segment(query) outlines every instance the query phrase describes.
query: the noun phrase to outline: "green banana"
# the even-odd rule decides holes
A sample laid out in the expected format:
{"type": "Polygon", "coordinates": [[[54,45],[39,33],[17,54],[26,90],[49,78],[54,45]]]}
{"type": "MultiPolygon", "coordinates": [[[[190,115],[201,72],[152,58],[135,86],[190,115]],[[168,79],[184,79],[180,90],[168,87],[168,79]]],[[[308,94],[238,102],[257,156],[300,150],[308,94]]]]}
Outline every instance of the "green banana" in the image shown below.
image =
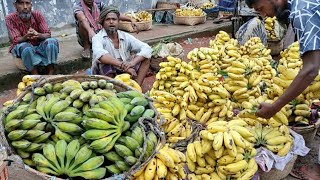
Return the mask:
{"type": "Polygon", "coordinates": [[[79,117],[77,117],[71,121],[68,122],[70,123],[80,125],[82,123],[83,119],[80,115],[79,117]]]}
{"type": "Polygon", "coordinates": [[[78,99],[80,96],[84,91],[83,89],[76,89],[72,91],[69,96],[74,100],[78,99]]]}
{"type": "Polygon", "coordinates": [[[101,80],[98,80],[98,84],[99,88],[103,88],[102,89],[106,87],[107,83],[107,81],[103,79],[99,79],[101,80]]]}
{"type": "Polygon", "coordinates": [[[90,87],[89,86],[89,82],[87,81],[83,81],[85,82],[81,82],[81,85],[84,90],[88,90],[90,87]]]}
{"type": "Polygon", "coordinates": [[[68,94],[66,93],[61,93],[59,97],[61,101],[62,100],[65,100],[68,96],[68,94]]]}
{"type": "Polygon", "coordinates": [[[43,110],[45,114],[46,119],[49,119],[50,117],[50,111],[53,105],[59,101],[61,99],[58,97],[53,96],[53,97],[47,100],[43,108],[43,110]]]}
{"type": "Polygon", "coordinates": [[[113,129],[117,128],[117,126],[110,124],[107,122],[99,119],[93,118],[89,118],[84,120],[83,119],[82,125],[86,126],[90,128],[95,129],[107,130],[113,128],[113,129]]]}
{"type": "Polygon", "coordinates": [[[12,119],[12,120],[5,124],[5,128],[6,132],[10,132],[14,130],[20,126],[23,121],[24,120],[18,119],[12,119]]]}
{"type": "Polygon", "coordinates": [[[89,86],[91,89],[97,89],[98,87],[98,82],[96,81],[90,81],[89,86]]]}
{"type": "Polygon", "coordinates": [[[100,108],[94,108],[87,110],[85,113],[86,116],[90,118],[96,118],[107,121],[107,122],[111,123],[115,123],[115,119],[113,115],[108,111],[104,109],[100,108]]]}
{"type": "MultiPolygon", "coordinates": [[[[119,116],[119,120],[123,121],[126,115],[127,115],[127,111],[124,106],[124,103],[119,100],[119,98],[115,97],[110,97],[109,99],[119,111],[120,112],[119,116]]],[[[119,121],[118,123],[120,123],[119,121]]]]}
{"type": "Polygon", "coordinates": [[[112,83],[107,83],[106,85],[106,89],[110,90],[114,90],[114,84],[112,83]]]}
{"type": "Polygon", "coordinates": [[[11,112],[7,115],[5,119],[5,123],[3,124],[6,124],[10,121],[14,119],[22,119],[25,112],[25,110],[23,109],[19,109],[15,110],[11,112]]]}
{"type": "Polygon", "coordinates": [[[99,103],[99,99],[97,95],[95,94],[93,94],[90,99],[89,102],[90,107],[93,107],[94,105],[99,103]]]}
{"type": "Polygon", "coordinates": [[[118,134],[115,133],[113,134],[108,136],[100,139],[95,140],[90,144],[90,148],[97,150],[99,150],[103,149],[112,141],[114,136],[118,134]]]}
{"type": "Polygon", "coordinates": [[[142,97],[136,97],[132,99],[130,103],[133,105],[138,106],[136,105],[146,106],[150,103],[149,102],[146,98],[142,97]]]}
{"type": "Polygon", "coordinates": [[[30,102],[32,98],[32,93],[30,92],[26,93],[25,96],[21,99],[25,102],[30,102]]]}
{"type": "MultiPolygon", "coordinates": [[[[140,148],[137,148],[135,151],[135,157],[138,158],[142,155],[143,150],[140,146],[140,148]]],[[[145,153],[146,153],[146,152],[145,151],[145,153]]]]}
{"type": "Polygon", "coordinates": [[[76,99],[78,100],[73,101],[72,105],[74,105],[72,106],[79,109],[82,108],[84,106],[84,102],[80,101],[82,100],[76,99]]]}
{"type": "Polygon", "coordinates": [[[55,127],[55,136],[56,136],[58,140],[65,140],[67,142],[71,142],[73,140],[72,136],[66,133],[61,131],[58,127],[55,127]]]}
{"type": "Polygon", "coordinates": [[[77,173],[83,171],[88,171],[96,169],[102,165],[104,161],[104,156],[97,156],[89,159],[85,162],[75,169],[70,172],[72,173],[77,173]]]}
{"type": "Polygon", "coordinates": [[[39,120],[24,120],[21,124],[19,128],[19,129],[26,130],[34,128],[39,122],[42,122],[39,120]]]}
{"type": "Polygon", "coordinates": [[[114,146],[117,140],[121,135],[119,132],[115,137],[114,136],[112,140],[104,149],[100,150],[97,150],[95,151],[101,154],[103,154],[109,152],[114,146]]]}
{"type": "Polygon", "coordinates": [[[147,139],[152,141],[155,145],[158,143],[158,139],[156,135],[155,136],[154,132],[150,131],[147,136],[147,139]]]}
{"type": "Polygon", "coordinates": [[[125,108],[129,114],[129,112],[136,106],[129,104],[125,104],[125,108]]]}
{"type": "Polygon", "coordinates": [[[55,145],[55,152],[58,159],[59,163],[61,167],[61,169],[65,169],[65,159],[67,147],[67,142],[64,140],[59,140],[55,145]]]}
{"type": "Polygon", "coordinates": [[[129,130],[130,126],[130,123],[126,121],[125,121],[123,126],[122,127],[122,132],[124,132],[128,130],[129,130]]]}
{"type": "Polygon", "coordinates": [[[127,98],[119,98],[120,102],[121,100],[126,106],[126,104],[130,104],[132,100],[133,99],[127,98]]]}
{"type": "Polygon", "coordinates": [[[45,146],[44,144],[43,150],[43,154],[45,157],[47,159],[54,164],[51,165],[55,166],[56,169],[60,171],[58,173],[62,174],[64,170],[61,167],[58,162],[55,150],[55,147],[54,146],[50,144],[46,144],[45,146]]]}
{"type": "Polygon", "coordinates": [[[155,114],[154,110],[150,109],[146,109],[143,114],[142,117],[149,118],[153,118],[155,114]]]}
{"type": "Polygon", "coordinates": [[[103,96],[107,98],[111,97],[115,97],[116,95],[113,91],[109,90],[108,90],[104,89],[106,90],[102,90],[98,92],[95,93],[99,96],[103,96]]]}
{"type": "Polygon", "coordinates": [[[51,133],[52,132],[49,132],[45,133],[41,135],[33,140],[34,143],[41,143],[45,141],[50,137],[51,133]]]}
{"type": "Polygon", "coordinates": [[[56,126],[62,131],[68,133],[73,134],[77,134],[81,133],[83,129],[79,126],[75,124],[67,122],[59,122],[55,123],[52,123],[56,126]]]}
{"type": "Polygon", "coordinates": [[[80,117],[81,116],[77,114],[72,112],[68,112],[62,111],[64,112],[59,112],[59,113],[55,115],[54,120],[57,121],[63,121],[68,122],[80,117]]]}
{"type": "Polygon", "coordinates": [[[8,138],[12,141],[14,141],[22,139],[27,132],[27,130],[15,130],[13,131],[12,131],[8,134],[8,138]]]}
{"type": "Polygon", "coordinates": [[[81,111],[74,107],[68,107],[62,112],[71,112],[76,114],[80,114],[81,111]]]}
{"type": "Polygon", "coordinates": [[[143,96],[140,92],[132,90],[131,91],[121,92],[117,93],[117,96],[120,98],[128,98],[132,99],[136,97],[143,97],[143,96]]]}
{"type": "Polygon", "coordinates": [[[43,108],[46,102],[46,97],[44,96],[42,96],[38,98],[37,101],[36,109],[38,114],[39,114],[43,117],[45,118],[46,117],[45,115],[44,108],[43,108]]]}
{"type": "Polygon", "coordinates": [[[137,115],[133,116],[129,114],[127,114],[125,118],[125,121],[132,123],[134,123],[138,121],[140,117],[143,117],[141,115],[137,115]]]}
{"type": "Polygon", "coordinates": [[[133,116],[141,115],[139,116],[141,116],[145,110],[145,107],[140,105],[139,105],[137,106],[136,106],[130,111],[130,115],[133,116]]]}
{"type": "Polygon", "coordinates": [[[36,143],[32,143],[25,149],[23,150],[26,152],[33,152],[41,150],[41,148],[44,146],[41,144],[36,143]]]}
{"type": "Polygon", "coordinates": [[[69,102],[64,100],[59,100],[61,101],[56,102],[52,107],[50,111],[50,117],[51,119],[57,114],[60,112],[64,111],[69,105],[69,102]]]}
{"type": "Polygon", "coordinates": [[[86,171],[74,173],[69,175],[71,177],[78,177],[76,176],[82,177],[86,179],[101,179],[105,176],[106,172],[106,169],[104,168],[98,168],[88,171],[86,171]]]}
{"type": "Polygon", "coordinates": [[[125,146],[129,148],[131,151],[135,151],[136,148],[140,147],[138,142],[133,138],[128,136],[126,136],[125,139],[125,146]]]}
{"type": "Polygon", "coordinates": [[[55,83],[53,86],[53,91],[55,92],[59,92],[61,89],[62,91],[62,87],[63,89],[62,83],[55,83]]]}
{"type": "Polygon", "coordinates": [[[127,131],[123,134],[126,136],[130,136],[131,137],[132,132],[131,131],[127,131]]]}
{"type": "Polygon", "coordinates": [[[126,144],[126,142],[125,144],[126,140],[125,136],[120,136],[117,141],[117,143],[124,145],[126,144]]]}
{"type": "Polygon", "coordinates": [[[126,146],[119,144],[117,144],[114,146],[116,151],[121,157],[132,156],[133,156],[133,152],[128,148],[126,146]]]}
{"type": "Polygon", "coordinates": [[[85,91],[82,93],[81,94],[79,98],[82,102],[89,102],[90,98],[93,94],[93,92],[89,91],[85,91]]]}
{"type": "Polygon", "coordinates": [[[42,154],[38,153],[34,153],[32,156],[32,159],[37,166],[45,167],[50,168],[54,171],[57,172],[59,172],[58,169],[55,168],[42,154]]]}
{"type": "Polygon", "coordinates": [[[16,149],[17,154],[22,158],[25,159],[25,158],[29,158],[30,157],[30,153],[28,152],[26,152],[20,149],[16,149]]]}
{"type": "Polygon", "coordinates": [[[12,141],[11,143],[14,148],[21,149],[25,149],[32,143],[26,140],[20,140],[18,141],[12,141]]]}
{"type": "Polygon", "coordinates": [[[32,167],[32,166],[36,166],[34,162],[30,159],[22,159],[24,164],[25,164],[32,167]]]}
{"type": "Polygon", "coordinates": [[[41,172],[48,174],[55,175],[53,176],[58,176],[61,174],[59,173],[58,173],[55,171],[47,167],[40,166],[36,166],[36,169],[41,172]]]}
{"type": "Polygon", "coordinates": [[[34,114],[30,114],[24,117],[23,119],[26,120],[39,120],[43,117],[42,116],[36,113],[32,113],[34,114]]]}
{"type": "Polygon", "coordinates": [[[83,163],[89,159],[92,153],[92,150],[86,145],[84,145],[78,152],[75,157],[74,161],[72,165],[69,169],[70,171],[72,170],[79,165],[83,163]]]}
{"type": "Polygon", "coordinates": [[[140,127],[136,126],[133,130],[131,136],[133,138],[139,143],[140,147],[142,147],[144,142],[144,138],[142,129],[140,127]]]}
{"type": "Polygon", "coordinates": [[[78,140],[74,140],[72,141],[67,145],[66,154],[66,161],[65,168],[68,169],[69,169],[71,161],[73,160],[80,148],[80,144],[78,140]]]}
{"type": "Polygon", "coordinates": [[[84,132],[81,136],[88,140],[95,140],[103,138],[108,136],[113,133],[117,132],[118,131],[113,129],[109,130],[103,130],[93,129],[89,129],[91,130],[87,130],[85,133],[84,132]]]}
{"type": "Polygon", "coordinates": [[[40,122],[42,123],[37,123],[36,126],[33,127],[32,130],[39,130],[44,131],[47,124],[46,122],[40,122]]]}
{"type": "Polygon", "coordinates": [[[82,108],[82,112],[85,112],[90,109],[90,108],[89,104],[84,104],[82,108]]]}
{"type": "Polygon", "coordinates": [[[126,158],[125,156],[125,162],[129,165],[134,165],[137,161],[138,159],[135,157],[131,156],[127,156],[126,158]]]}
{"type": "Polygon", "coordinates": [[[131,168],[123,161],[116,161],[115,163],[116,167],[120,169],[122,172],[127,171],[131,168]]]}
{"type": "Polygon", "coordinates": [[[147,139],[147,144],[146,151],[150,156],[153,152],[154,148],[156,144],[154,144],[154,142],[149,139],[147,139]]]}
{"type": "Polygon", "coordinates": [[[118,155],[115,151],[110,151],[108,152],[103,155],[107,158],[106,159],[113,162],[117,161],[121,161],[124,159],[122,157],[118,155]]]}
{"type": "Polygon", "coordinates": [[[42,96],[46,94],[45,90],[41,87],[36,87],[33,91],[35,95],[42,96]]]}
{"type": "Polygon", "coordinates": [[[54,133],[51,137],[52,141],[55,143],[56,143],[60,140],[54,133]]]}
{"type": "Polygon", "coordinates": [[[31,114],[37,113],[36,110],[37,109],[32,108],[28,108],[25,113],[25,116],[27,116],[31,114]]]}
{"type": "Polygon", "coordinates": [[[28,130],[26,134],[24,136],[25,139],[33,141],[33,140],[42,135],[46,132],[45,131],[35,130],[28,130]]]}
{"type": "Polygon", "coordinates": [[[117,165],[114,164],[112,165],[106,166],[106,169],[112,174],[121,174],[122,173],[120,169],[115,166],[117,165]]]}
{"type": "Polygon", "coordinates": [[[50,83],[46,83],[43,85],[43,89],[44,89],[46,93],[53,93],[53,85],[50,83]]]}

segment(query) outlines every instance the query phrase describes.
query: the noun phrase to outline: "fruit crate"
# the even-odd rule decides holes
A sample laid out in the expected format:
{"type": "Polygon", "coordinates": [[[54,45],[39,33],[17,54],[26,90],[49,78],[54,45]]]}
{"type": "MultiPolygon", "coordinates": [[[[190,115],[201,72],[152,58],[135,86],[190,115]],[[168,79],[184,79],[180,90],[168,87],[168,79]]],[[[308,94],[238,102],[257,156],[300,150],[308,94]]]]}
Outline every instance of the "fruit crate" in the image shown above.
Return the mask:
{"type": "MultiPolygon", "coordinates": [[[[138,121],[139,126],[142,128],[144,140],[143,147],[143,151],[135,164],[131,166],[129,170],[121,174],[105,179],[115,179],[113,178],[127,179],[139,169],[143,166],[147,164],[154,157],[157,150],[161,148],[165,143],[165,139],[164,134],[156,122],[155,118],[160,117],[156,109],[153,105],[151,100],[144,95],[143,96],[149,100],[148,104],[150,109],[154,110],[155,114],[154,118],[146,118],[140,117],[138,121]],[[147,148],[146,134],[151,131],[157,136],[158,142],[153,150],[153,153],[146,159],[142,160],[147,148]]],[[[21,102],[23,97],[28,93],[33,91],[37,87],[42,87],[46,83],[56,83],[63,82],[69,80],[76,80],[80,82],[87,81],[97,81],[103,79],[109,83],[113,84],[114,88],[117,92],[132,91],[136,91],[131,87],[117,80],[112,79],[108,77],[95,75],[96,76],[76,75],[63,75],[59,76],[43,76],[35,83],[31,87],[27,87],[24,92],[23,92],[14,100],[14,104],[20,102],[21,102]]],[[[22,163],[22,159],[17,154],[14,149],[8,142],[6,137],[3,123],[5,118],[7,114],[15,109],[14,105],[12,105],[2,112],[0,116],[1,123],[0,124],[0,143],[4,146],[7,153],[11,160],[11,158],[28,172],[34,175],[48,180],[54,178],[60,180],[63,178],[58,178],[41,172],[27,165],[22,163]]]]}
{"type": "Polygon", "coordinates": [[[173,16],[174,24],[186,25],[193,26],[198,24],[202,24],[206,22],[206,16],[207,16],[206,14],[202,16],[177,16],[174,14],[173,16]]]}

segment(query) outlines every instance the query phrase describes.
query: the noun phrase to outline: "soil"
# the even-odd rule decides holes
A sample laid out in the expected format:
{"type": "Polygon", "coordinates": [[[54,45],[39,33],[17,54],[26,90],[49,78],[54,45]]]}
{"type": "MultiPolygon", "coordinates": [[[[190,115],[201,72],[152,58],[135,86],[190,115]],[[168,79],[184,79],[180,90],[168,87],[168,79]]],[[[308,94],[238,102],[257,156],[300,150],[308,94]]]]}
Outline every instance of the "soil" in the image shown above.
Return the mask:
{"type": "MultiPolygon", "coordinates": [[[[320,169],[318,164],[320,160],[318,155],[320,142],[320,136],[316,135],[314,140],[309,147],[311,149],[307,156],[303,157],[298,157],[295,163],[294,169],[298,169],[302,167],[306,167],[310,169],[312,168],[317,169],[312,172],[320,174],[320,172],[315,172],[320,169]],[[313,168],[317,166],[319,168],[313,168]]],[[[200,37],[202,38],[184,39],[177,41],[183,46],[184,50],[184,59],[186,59],[187,52],[191,50],[196,47],[207,47],[209,42],[212,37],[200,37]]],[[[26,171],[13,165],[13,166],[9,167],[9,180],[36,180],[41,179],[33,174],[26,171]]],[[[6,101],[15,98],[16,93],[16,89],[10,89],[12,90],[5,91],[0,93],[0,108],[2,108],[2,104],[6,101]]],[[[151,89],[152,85],[155,80],[155,72],[150,71],[149,75],[146,78],[142,86],[143,92],[146,92],[151,89]]],[[[284,180],[295,180],[297,179],[289,175],[284,180]]],[[[86,74],[86,70],[82,70],[75,73],[76,74],[86,74]]],[[[313,178],[309,178],[309,180],[313,180],[313,178]]]]}

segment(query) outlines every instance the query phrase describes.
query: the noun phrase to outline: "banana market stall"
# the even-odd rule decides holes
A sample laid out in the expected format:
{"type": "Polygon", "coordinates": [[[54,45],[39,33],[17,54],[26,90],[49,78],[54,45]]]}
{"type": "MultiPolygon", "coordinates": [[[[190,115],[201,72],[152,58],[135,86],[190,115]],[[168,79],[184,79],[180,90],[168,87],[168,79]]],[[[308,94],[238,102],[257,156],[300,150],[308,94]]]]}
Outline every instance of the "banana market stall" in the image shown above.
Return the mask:
{"type": "MultiPolygon", "coordinates": [[[[286,90],[302,66],[298,43],[294,43],[281,53],[281,60],[273,61],[269,50],[264,46],[259,38],[252,38],[242,46],[225,32],[220,31],[207,47],[199,47],[190,51],[185,60],[169,56],[166,61],[159,64],[160,68],[151,90],[146,94],[141,94],[141,88],[126,73],[111,79],[101,76],[25,76],[18,85],[17,98],[6,103],[1,115],[1,131],[0,140],[9,155],[21,159],[25,166],[26,170],[45,179],[57,178],[66,179],[153,179],[225,180],[230,179],[248,180],[260,176],[260,179],[281,179],[288,175],[298,155],[305,156],[309,150],[305,145],[305,140],[302,131],[306,128],[316,131],[320,123],[317,116],[318,112],[312,106],[319,97],[320,76],[298,97],[269,120],[254,116],[260,102],[273,102],[286,90]]],[[[314,136],[308,136],[311,142],[314,136]]]]}

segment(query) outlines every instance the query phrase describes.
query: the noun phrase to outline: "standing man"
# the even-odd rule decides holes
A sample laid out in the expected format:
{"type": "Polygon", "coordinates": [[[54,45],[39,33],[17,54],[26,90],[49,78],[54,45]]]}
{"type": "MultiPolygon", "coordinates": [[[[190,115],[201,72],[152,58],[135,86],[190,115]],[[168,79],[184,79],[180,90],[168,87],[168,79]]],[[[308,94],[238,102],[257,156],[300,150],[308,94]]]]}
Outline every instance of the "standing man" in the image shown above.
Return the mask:
{"type": "Polygon", "coordinates": [[[257,115],[264,118],[270,118],[278,112],[284,106],[303,92],[308,87],[318,74],[320,66],[320,0],[246,0],[247,5],[252,8],[253,8],[262,15],[271,17],[276,16],[279,21],[285,23],[290,20],[296,35],[297,35],[300,46],[300,53],[303,63],[303,67],[286,91],[273,104],[261,103],[257,115]]]}
{"type": "Polygon", "coordinates": [[[120,14],[118,10],[114,8],[105,8],[101,11],[100,18],[100,24],[104,27],[99,33],[94,36],[92,40],[93,58],[92,70],[93,74],[106,75],[112,77],[118,74],[124,73],[128,73],[141,85],[148,72],[150,64],[149,58],[151,58],[152,52],[152,48],[147,44],[137,39],[133,36],[118,29],[120,14]]]}
{"type": "Polygon", "coordinates": [[[8,31],[11,44],[9,51],[16,57],[21,58],[25,67],[29,71],[33,74],[38,74],[38,66],[46,66],[46,74],[52,75],[54,70],[54,64],[56,64],[59,51],[59,45],[57,40],[51,37],[51,33],[48,26],[45,21],[43,15],[38,11],[32,11],[32,4],[31,0],[15,0],[13,5],[15,6],[16,12],[10,14],[6,16],[5,20],[8,31]]]}
{"type": "MultiPolygon", "coordinates": [[[[74,14],[76,22],[77,28],[78,43],[84,48],[83,52],[81,54],[82,57],[88,59],[90,58],[92,37],[98,32],[102,29],[102,27],[99,23],[99,15],[103,8],[108,8],[108,6],[102,2],[97,2],[94,0],[80,0],[80,2],[74,4],[74,14]]],[[[119,20],[127,21],[131,21],[133,27],[137,32],[135,20],[123,15],[121,15],[119,20]]]]}

